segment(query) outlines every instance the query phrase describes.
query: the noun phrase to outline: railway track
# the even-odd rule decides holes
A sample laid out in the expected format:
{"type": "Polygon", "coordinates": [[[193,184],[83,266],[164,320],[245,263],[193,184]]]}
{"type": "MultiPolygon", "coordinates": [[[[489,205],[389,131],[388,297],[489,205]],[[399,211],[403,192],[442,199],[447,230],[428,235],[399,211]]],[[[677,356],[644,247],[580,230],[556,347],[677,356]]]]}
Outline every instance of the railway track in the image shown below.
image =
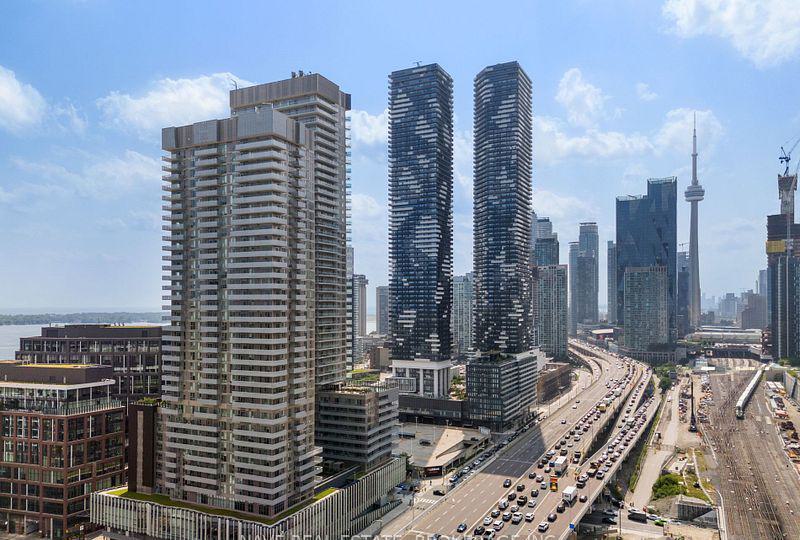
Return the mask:
{"type": "Polygon", "coordinates": [[[760,429],[753,412],[753,404],[746,409],[745,418],[741,420],[735,418],[735,403],[749,381],[751,373],[735,373],[730,376],[711,376],[715,403],[704,429],[714,447],[719,464],[720,484],[725,499],[728,537],[732,539],[775,539],[798,538],[797,523],[785,523],[771,485],[778,477],[766,479],[765,460],[776,458],[771,455],[766,455],[765,448],[772,446],[762,439],[768,435],[760,429]],[[722,383],[726,379],[730,380],[729,384],[722,383]]]}

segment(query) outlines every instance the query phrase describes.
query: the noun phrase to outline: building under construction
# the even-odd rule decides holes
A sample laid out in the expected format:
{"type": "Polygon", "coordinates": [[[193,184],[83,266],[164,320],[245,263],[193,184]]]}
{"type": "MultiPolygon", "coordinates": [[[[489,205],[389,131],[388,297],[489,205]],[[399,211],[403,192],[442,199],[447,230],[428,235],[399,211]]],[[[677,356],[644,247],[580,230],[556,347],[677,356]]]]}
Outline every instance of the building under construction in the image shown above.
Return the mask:
{"type": "Polygon", "coordinates": [[[778,184],[781,210],[779,214],[769,215],[767,221],[767,236],[766,249],[768,260],[768,276],[770,287],[772,354],[775,359],[800,360],[800,303],[797,298],[800,288],[800,225],[794,222],[794,198],[797,187],[797,174],[789,174],[787,157],[787,168],[783,175],[778,175],[778,184]]]}

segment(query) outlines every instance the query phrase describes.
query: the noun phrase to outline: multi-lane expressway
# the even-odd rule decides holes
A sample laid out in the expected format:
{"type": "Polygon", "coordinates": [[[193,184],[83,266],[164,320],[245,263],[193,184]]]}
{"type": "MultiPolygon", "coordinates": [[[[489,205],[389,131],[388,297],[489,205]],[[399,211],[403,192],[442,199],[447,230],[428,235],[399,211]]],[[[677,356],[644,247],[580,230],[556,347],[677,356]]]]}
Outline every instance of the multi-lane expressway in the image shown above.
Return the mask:
{"type": "MultiPolygon", "coordinates": [[[[392,523],[389,530],[383,530],[382,534],[404,535],[408,538],[428,537],[439,534],[451,537],[471,536],[475,527],[496,507],[499,499],[505,497],[509,489],[503,487],[504,479],[512,479],[514,487],[517,483],[533,484],[528,478],[529,472],[542,473],[536,467],[536,463],[546,451],[569,432],[609,390],[606,385],[612,380],[624,378],[629,368],[619,360],[604,355],[591,360],[599,361],[600,377],[576,397],[580,402],[557,411],[541,423],[520,436],[501,453],[489,461],[476,473],[452,490],[435,505],[429,509],[400,524],[392,523]],[[460,523],[466,523],[469,528],[464,534],[455,534],[460,523]]],[[[629,392],[638,382],[646,377],[645,370],[638,362],[634,368],[634,375],[624,391],[629,392]]],[[[524,508],[522,513],[533,511],[538,519],[545,514],[538,506],[534,509],[524,508]]],[[[545,509],[549,497],[542,493],[540,506],[545,509]]],[[[537,524],[523,522],[519,525],[529,528],[537,524]]],[[[581,445],[589,445],[589,437],[584,437],[581,445]]],[[[504,536],[513,531],[502,531],[504,536]]]]}
{"type": "Polygon", "coordinates": [[[566,538],[572,529],[576,528],[582,517],[590,510],[592,502],[598,497],[605,485],[616,472],[640,436],[644,433],[658,406],[657,400],[651,399],[643,401],[643,392],[650,375],[648,370],[638,368],[638,378],[635,378],[635,390],[627,399],[623,413],[628,410],[633,427],[629,429],[625,423],[615,426],[606,441],[620,440],[613,450],[605,444],[584,462],[582,466],[559,478],[558,492],[544,491],[539,495],[535,509],[520,509],[522,513],[533,512],[534,518],[532,522],[523,521],[516,527],[510,522],[505,524],[512,526],[503,534],[509,537],[536,538],[540,523],[547,522],[547,529],[540,532],[547,533],[548,538],[566,538]],[[572,505],[562,505],[563,511],[558,513],[557,507],[561,501],[564,488],[576,485],[577,478],[589,469],[589,463],[599,461],[604,455],[603,464],[609,466],[602,479],[594,477],[585,477],[585,486],[577,490],[577,496],[586,496],[586,501],[575,500],[572,505]],[[550,515],[555,515],[555,521],[551,523],[546,519],[550,515]],[[619,457],[613,460],[608,457],[619,451],[619,457]],[[627,443],[622,443],[630,435],[627,443]]]}

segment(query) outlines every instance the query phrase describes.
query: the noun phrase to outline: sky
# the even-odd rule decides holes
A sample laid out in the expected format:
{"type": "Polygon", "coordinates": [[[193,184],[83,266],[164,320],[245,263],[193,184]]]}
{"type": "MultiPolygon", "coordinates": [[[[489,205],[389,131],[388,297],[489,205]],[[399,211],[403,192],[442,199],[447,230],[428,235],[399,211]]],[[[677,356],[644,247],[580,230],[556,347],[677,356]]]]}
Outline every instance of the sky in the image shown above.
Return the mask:
{"type": "Polygon", "coordinates": [[[601,246],[600,305],[606,305],[605,242],[614,239],[615,196],[645,193],[647,177],[679,177],[678,242],[688,242],[689,207],[681,195],[690,180],[692,115],[697,114],[700,181],[707,193],[700,207],[700,283],[706,296],[753,289],[758,269],[767,266],[764,251],[766,215],[778,211],[776,179],[780,146],[790,147],[800,133],[799,75],[800,11],[792,0],[532,1],[521,2],[431,1],[177,2],[115,2],[103,0],[2,1],[0,11],[0,310],[5,313],[43,309],[159,309],[162,303],[161,128],[228,116],[228,92],[233,86],[282,80],[298,69],[321,73],[352,95],[352,213],[355,271],[369,278],[368,311],[374,311],[374,286],[387,283],[387,127],[388,73],[420,63],[439,63],[454,78],[454,272],[459,275],[472,269],[472,87],[475,74],[488,65],[517,59],[533,81],[533,210],[552,219],[560,240],[562,263],[582,221],[598,221],[601,246]]]}

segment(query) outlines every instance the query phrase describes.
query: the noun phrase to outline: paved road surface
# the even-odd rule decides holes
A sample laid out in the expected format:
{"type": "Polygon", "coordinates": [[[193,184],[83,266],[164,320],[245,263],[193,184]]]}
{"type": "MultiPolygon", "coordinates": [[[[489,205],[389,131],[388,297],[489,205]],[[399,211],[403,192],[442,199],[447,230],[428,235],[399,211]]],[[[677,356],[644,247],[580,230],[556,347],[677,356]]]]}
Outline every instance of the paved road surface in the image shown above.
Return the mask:
{"type": "Polygon", "coordinates": [[[482,520],[486,513],[507,491],[502,485],[504,478],[515,480],[524,475],[523,483],[530,484],[526,473],[533,463],[541,457],[547,449],[564,435],[607,391],[605,384],[609,379],[622,377],[625,371],[615,365],[605,364],[600,379],[580,394],[581,403],[574,409],[570,406],[553,413],[549,418],[529,430],[479,471],[445,496],[441,502],[420,517],[418,511],[409,524],[407,513],[383,527],[380,535],[398,535],[408,531],[411,539],[417,534],[430,535],[436,533],[451,535],[460,523],[465,522],[471,525],[470,533],[478,520],[482,520]],[[561,419],[566,419],[567,423],[562,426],[561,419]]]}
{"type": "MultiPolygon", "coordinates": [[[[454,491],[443,501],[420,518],[414,521],[405,538],[425,537],[437,533],[449,536],[455,535],[458,524],[465,522],[468,526],[468,535],[495,508],[498,500],[506,495],[508,489],[502,487],[503,479],[510,478],[514,484],[521,483],[526,484],[526,493],[535,487],[527,477],[528,471],[543,472],[535,468],[535,463],[543,453],[565,434],[608,390],[605,386],[606,380],[623,378],[628,368],[614,358],[609,369],[604,370],[602,380],[581,394],[581,402],[576,409],[568,408],[552,416],[540,426],[542,433],[527,433],[516,445],[454,491]],[[566,418],[567,425],[560,424],[561,418],[566,418]]],[[[534,522],[515,525],[508,522],[501,532],[504,536],[533,533],[541,518],[554,509],[561,493],[540,493],[536,509],[525,508],[522,513],[533,511],[537,518],[534,522]]],[[[569,518],[570,513],[578,512],[574,506],[559,516],[559,521],[569,518]]],[[[637,366],[634,380],[638,382],[643,373],[643,369],[637,366]]],[[[384,529],[381,534],[390,534],[395,531],[384,529]]],[[[598,493],[601,489],[600,481],[596,481],[598,493]]],[[[636,384],[630,383],[629,389],[636,384]]]]}

